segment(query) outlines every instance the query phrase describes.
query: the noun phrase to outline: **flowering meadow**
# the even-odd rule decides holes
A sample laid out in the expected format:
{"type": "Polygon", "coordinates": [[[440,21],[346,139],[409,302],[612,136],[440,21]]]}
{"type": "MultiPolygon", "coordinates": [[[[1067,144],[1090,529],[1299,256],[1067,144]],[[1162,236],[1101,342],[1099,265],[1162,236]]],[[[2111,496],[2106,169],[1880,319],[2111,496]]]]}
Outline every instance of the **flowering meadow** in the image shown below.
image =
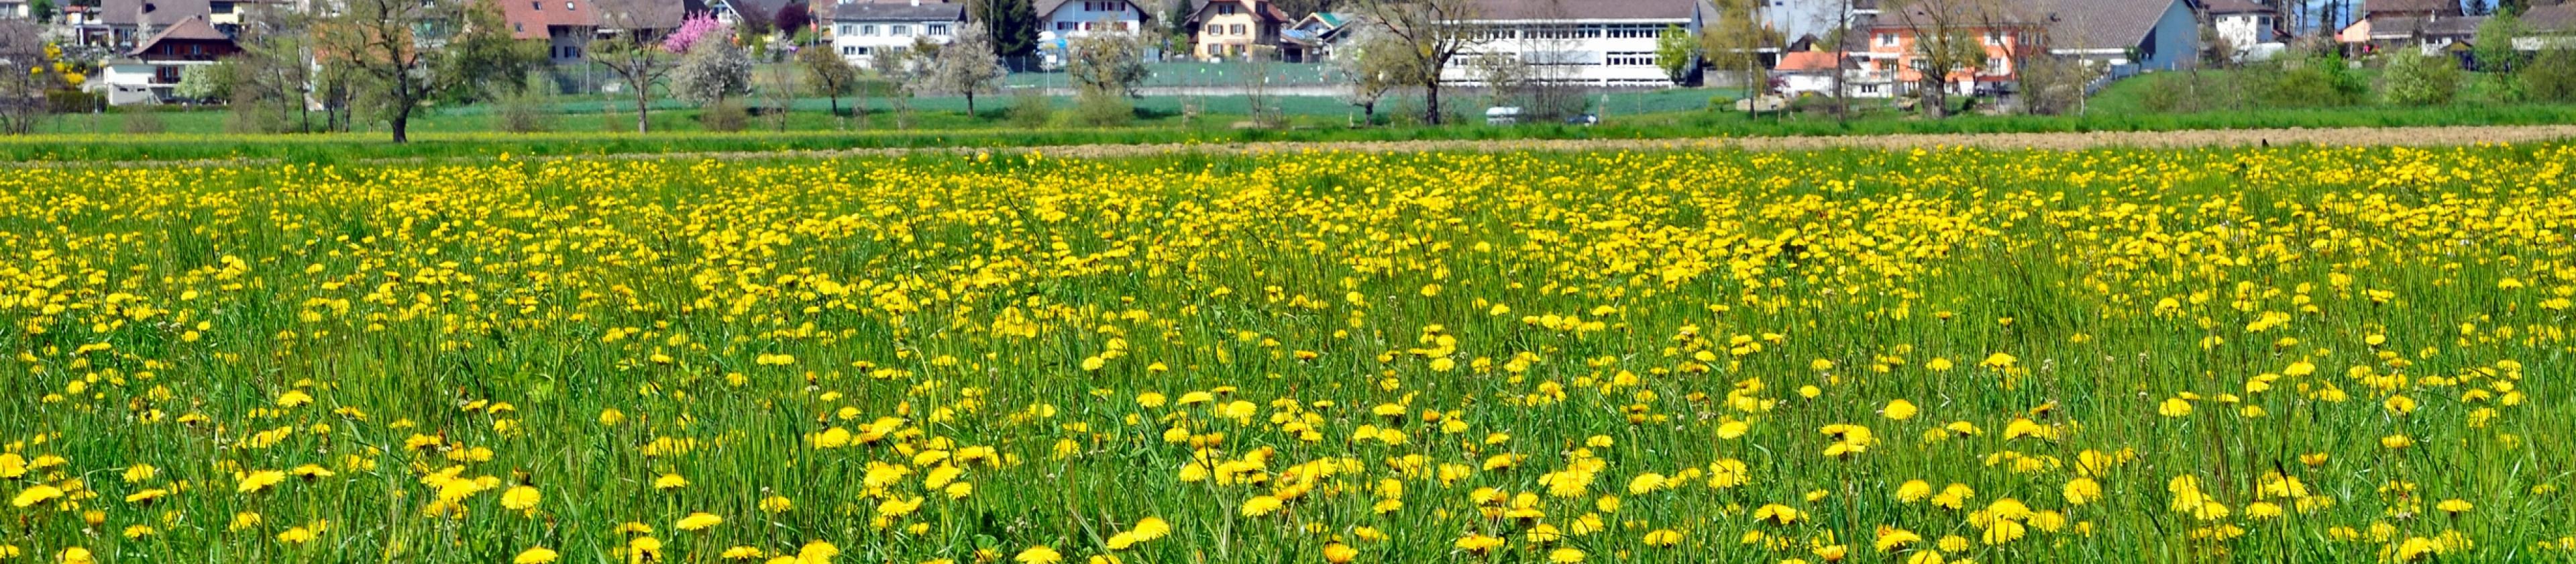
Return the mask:
{"type": "Polygon", "coordinates": [[[2576,552],[2576,409],[2568,386],[2576,279],[2576,145],[2441,148],[1401,154],[1313,153],[1085,160],[1019,153],[848,160],[481,159],[477,162],[25,168],[0,176],[0,562],[767,562],[1016,563],[2567,561],[2576,552]]]}

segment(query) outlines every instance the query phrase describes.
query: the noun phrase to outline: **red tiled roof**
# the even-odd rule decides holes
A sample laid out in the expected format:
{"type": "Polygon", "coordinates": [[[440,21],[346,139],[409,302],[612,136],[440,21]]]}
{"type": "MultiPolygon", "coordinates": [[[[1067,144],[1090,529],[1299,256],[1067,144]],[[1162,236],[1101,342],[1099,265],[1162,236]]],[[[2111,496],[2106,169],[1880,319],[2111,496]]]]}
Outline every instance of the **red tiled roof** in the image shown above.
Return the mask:
{"type": "Polygon", "coordinates": [[[598,26],[598,12],[590,0],[494,0],[501,3],[506,21],[513,26],[513,37],[520,39],[548,38],[550,27],[563,27],[582,28],[598,26]]]}

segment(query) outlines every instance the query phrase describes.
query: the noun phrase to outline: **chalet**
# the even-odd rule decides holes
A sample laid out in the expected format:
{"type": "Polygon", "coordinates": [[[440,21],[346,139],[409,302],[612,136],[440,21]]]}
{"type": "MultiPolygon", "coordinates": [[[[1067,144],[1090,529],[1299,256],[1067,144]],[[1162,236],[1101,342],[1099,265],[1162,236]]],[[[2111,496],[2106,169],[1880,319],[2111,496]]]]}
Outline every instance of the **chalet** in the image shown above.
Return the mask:
{"type": "Polygon", "coordinates": [[[190,20],[208,20],[213,13],[212,1],[207,0],[102,0],[97,9],[99,19],[106,29],[106,34],[99,38],[102,45],[127,51],[139,45],[140,41],[153,36],[173,25],[190,20]]]}
{"type": "Polygon", "coordinates": [[[1347,31],[1355,24],[1363,25],[1359,16],[1355,14],[1328,12],[1315,12],[1280,31],[1281,60],[1292,62],[1314,62],[1326,60],[1332,56],[1332,48],[1344,37],[1348,35],[1347,31]]]}
{"type": "Polygon", "coordinates": [[[130,92],[148,91],[156,99],[169,99],[172,90],[182,79],[184,69],[194,66],[210,65],[222,58],[237,54],[240,49],[233,41],[201,17],[183,20],[163,27],[155,34],[139,42],[136,47],[109,61],[102,76],[103,82],[111,91],[130,92]]]}
{"type": "Polygon", "coordinates": [[[1242,58],[1257,46],[1274,48],[1281,43],[1281,29],[1293,20],[1273,2],[1266,0],[1196,0],[1190,17],[1195,39],[1192,56],[1204,59],[1242,58]]]}

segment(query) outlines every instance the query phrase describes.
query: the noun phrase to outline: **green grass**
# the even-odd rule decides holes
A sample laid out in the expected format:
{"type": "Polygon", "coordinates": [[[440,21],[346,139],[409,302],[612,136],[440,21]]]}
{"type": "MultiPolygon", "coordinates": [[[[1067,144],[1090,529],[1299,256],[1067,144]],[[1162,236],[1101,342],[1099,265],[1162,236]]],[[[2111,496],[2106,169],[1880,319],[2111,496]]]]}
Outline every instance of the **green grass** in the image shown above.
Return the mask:
{"type": "Polygon", "coordinates": [[[102,562],[504,562],[542,546],[569,562],[630,562],[649,538],[655,562],[715,562],[737,545],[771,556],[835,548],[842,562],[1090,562],[1315,562],[1344,545],[1364,563],[1908,561],[1937,550],[1945,561],[2550,561],[2576,554],[2576,480],[2568,297],[2576,294],[2576,202],[2557,176],[2576,146],[2503,147],[2018,151],[1195,155],[1126,160],[985,156],[728,161],[595,159],[20,169],[0,178],[0,387],[0,554],[53,563],[75,548],[102,562]],[[1117,543],[1148,517],[1170,524],[1162,539],[1117,543]],[[1502,542],[1487,555],[1455,547],[1485,536],[1502,542]],[[681,530],[699,512],[723,523],[681,530]]]}

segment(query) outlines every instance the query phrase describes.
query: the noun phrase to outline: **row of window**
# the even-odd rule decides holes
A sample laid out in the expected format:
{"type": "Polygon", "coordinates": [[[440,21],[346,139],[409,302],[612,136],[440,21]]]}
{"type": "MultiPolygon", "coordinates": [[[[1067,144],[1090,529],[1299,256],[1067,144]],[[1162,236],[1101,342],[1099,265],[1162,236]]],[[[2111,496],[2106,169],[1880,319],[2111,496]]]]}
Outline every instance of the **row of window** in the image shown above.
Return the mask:
{"type": "Polygon", "coordinates": [[[1659,37],[1668,24],[1610,24],[1606,25],[1506,26],[1483,27],[1473,32],[1475,37],[1487,40],[1536,39],[1651,39],[1659,37]]]}
{"type": "Polygon", "coordinates": [[[1215,25],[1211,24],[1202,28],[1203,35],[1212,36],[1243,36],[1248,34],[1246,24],[1215,25]]]}
{"type": "MultiPolygon", "coordinates": [[[[1990,31],[1984,34],[1980,39],[1983,44],[1989,46],[2001,46],[2013,41],[2015,37],[2014,33],[1990,31]]],[[[1877,45],[1883,47],[1895,47],[1899,45],[1899,36],[1894,33],[1876,33],[1874,38],[1877,45]]]]}
{"type": "MultiPolygon", "coordinates": [[[[542,11],[542,1],[530,1],[530,11],[542,11]]],[[[577,11],[576,5],[571,0],[564,3],[566,11],[577,11]]]]}
{"type": "Polygon", "coordinates": [[[881,52],[891,55],[900,55],[908,51],[909,47],[901,46],[873,47],[863,46],[843,46],[841,52],[845,56],[871,56],[881,52]]]}
{"type": "MultiPolygon", "coordinates": [[[[1099,28],[1096,22],[1074,22],[1060,21],[1055,24],[1055,31],[1091,31],[1099,28]]],[[[1111,22],[1110,28],[1120,32],[1129,31],[1129,22],[1123,21],[1111,22]]]]}
{"type": "MultiPolygon", "coordinates": [[[[880,26],[873,24],[839,24],[838,35],[845,36],[871,37],[880,35],[880,26]]],[[[903,37],[916,35],[913,32],[914,26],[903,24],[884,25],[885,36],[903,37]]],[[[923,31],[921,35],[934,36],[946,36],[950,34],[950,24],[928,24],[922,27],[923,31]]]]}
{"type": "Polygon", "coordinates": [[[559,59],[571,59],[581,57],[582,49],[579,45],[563,45],[559,46],[555,46],[553,56],[559,59]]]}
{"type": "Polygon", "coordinates": [[[1096,12],[1123,11],[1128,3],[1120,1],[1084,1],[1082,10],[1096,12]]]}

